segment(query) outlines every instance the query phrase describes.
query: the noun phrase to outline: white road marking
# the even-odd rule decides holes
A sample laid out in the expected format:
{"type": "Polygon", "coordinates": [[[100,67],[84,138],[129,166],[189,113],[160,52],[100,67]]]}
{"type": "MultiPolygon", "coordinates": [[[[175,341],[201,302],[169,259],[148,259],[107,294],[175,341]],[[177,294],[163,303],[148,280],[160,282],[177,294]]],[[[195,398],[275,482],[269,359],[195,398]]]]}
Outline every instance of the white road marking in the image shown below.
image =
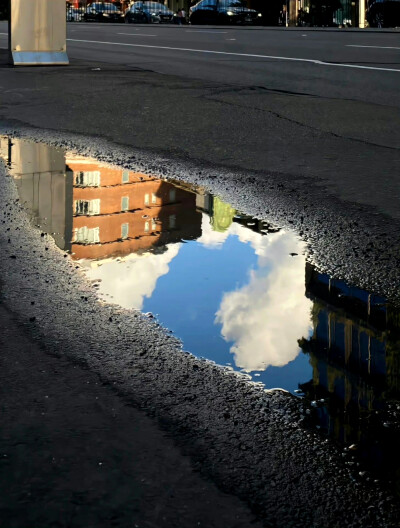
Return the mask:
{"type": "Polygon", "coordinates": [[[145,34],[139,33],[141,34],[127,33],[118,33],[116,34],[121,35],[136,36],[143,37],[141,36],[148,37],[155,37],[158,35],[152,34],[145,34]]]}
{"type": "Polygon", "coordinates": [[[230,38],[232,39],[225,39],[228,41],[236,41],[236,39],[234,38],[230,38]]]}
{"type": "Polygon", "coordinates": [[[211,54],[252,58],[257,58],[273,60],[278,60],[296,62],[303,62],[317,65],[338,67],[367,70],[393,72],[400,73],[400,69],[375,67],[341,63],[327,62],[315,59],[296,58],[292,57],[274,56],[255,54],[249,54],[230,52],[184,48],[138,44],[122,43],[103,41],[95,41],[79,39],[66,39],[71,42],[76,42],[96,44],[121,46],[126,47],[137,47],[153,49],[159,49],[190,52],[197,53],[211,54]]]}
{"type": "Polygon", "coordinates": [[[400,47],[383,46],[379,46],[361,45],[345,45],[348,47],[365,48],[384,49],[393,49],[400,50],[400,47]]]}
{"type": "Polygon", "coordinates": [[[221,31],[203,30],[187,30],[184,32],[191,33],[206,33],[221,34],[225,34],[229,32],[225,31],[221,31]]]}

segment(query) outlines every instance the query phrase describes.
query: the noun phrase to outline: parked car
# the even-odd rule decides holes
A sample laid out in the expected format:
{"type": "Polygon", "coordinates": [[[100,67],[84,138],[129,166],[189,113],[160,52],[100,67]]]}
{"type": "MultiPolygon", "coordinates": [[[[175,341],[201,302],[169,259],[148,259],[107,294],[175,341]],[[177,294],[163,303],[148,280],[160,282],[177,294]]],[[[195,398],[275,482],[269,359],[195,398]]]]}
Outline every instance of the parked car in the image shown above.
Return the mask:
{"type": "Polygon", "coordinates": [[[129,7],[125,13],[125,23],[172,23],[175,14],[164,5],[158,2],[148,1],[136,1],[129,7]]]}
{"type": "Polygon", "coordinates": [[[123,22],[124,20],[123,14],[114,4],[105,2],[103,3],[97,2],[88,5],[85,12],[83,16],[83,20],[87,22],[93,21],[94,22],[123,22]]]}
{"type": "Polygon", "coordinates": [[[262,15],[255,10],[247,8],[245,0],[202,0],[190,8],[189,13],[189,20],[191,24],[255,24],[261,21],[262,15]]]}
{"type": "Polygon", "coordinates": [[[67,9],[67,21],[72,22],[72,21],[76,22],[81,21],[83,20],[84,10],[81,8],[73,8],[71,7],[67,9]]]}
{"type": "Polygon", "coordinates": [[[400,27],[400,0],[374,0],[369,3],[367,14],[367,20],[371,27],[385,28],[386,27],[400,27]]]}

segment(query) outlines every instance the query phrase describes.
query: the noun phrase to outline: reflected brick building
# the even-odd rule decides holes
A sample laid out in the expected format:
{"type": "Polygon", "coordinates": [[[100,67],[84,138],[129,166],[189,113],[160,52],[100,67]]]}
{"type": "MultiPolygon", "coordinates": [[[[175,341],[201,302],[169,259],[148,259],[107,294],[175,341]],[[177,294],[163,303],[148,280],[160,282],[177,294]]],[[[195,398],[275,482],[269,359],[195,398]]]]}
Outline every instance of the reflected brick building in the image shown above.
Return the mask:
{"type": "Polygon", "coordinates": [[[110,167],[95,160],[69,154],[66,160],[64,151],[42,144],[15,139],[1,138],[0,152],[15,179],[21,201],[31,213],[35,224],[40,226],[42,230],[52,235],[60,249],[71,251],[73,259],[104,259],[152,250],[162,251],[168,243],[198,238],[201,234],[201,213],[196,207],[197,193],[192,189],[178,187],[154,177],[114,167],[110,167]]]}
{"type": "Polygon", "coordinates": [[[73,208],[72,253],[74,259],[94,259],[114,257],[147,250],[183,239],[195,239],[201,235],[201,215],[196,209],[196,194],[153,177],[118,168],[107,167],[93,160],[68,157],[67,165],[72,174],[73,184],[73,208]]]}

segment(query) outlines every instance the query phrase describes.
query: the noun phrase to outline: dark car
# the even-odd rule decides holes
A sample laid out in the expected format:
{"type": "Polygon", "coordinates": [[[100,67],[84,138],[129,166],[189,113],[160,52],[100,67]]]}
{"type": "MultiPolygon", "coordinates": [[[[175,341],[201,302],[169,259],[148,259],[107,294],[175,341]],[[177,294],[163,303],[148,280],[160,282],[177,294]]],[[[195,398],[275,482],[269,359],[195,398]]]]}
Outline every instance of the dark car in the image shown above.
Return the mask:
{"type": "Polygon", "coordinates": [[[386,27],[400,27],[400,0],[377,0],[369,3],[367,15],[367,21],[371,27],[385,28],[386,27]]]}
{"type": "Polygon", "coordinates": [[[175,14],[164,5],[158,2],[146,1],[138,1],[133,3],[125,13],[125,23],[172,23],[175,14]]]}
{"type": "Polygon", "coordinates": [[[202,0],[190,8],[189,13],[189,19],[191,24],[255,24],[261,21],[262,14],[254,10],[247,8],[245,0],[202,0]]]}
{"type": "Polygon", "coordinates": [[[83,20],[87,22],[93,21],[96,22],[124,22],[123,14],[114,4],[105,2],[97,2],[88,5],[85,12],[83,16],[83,20]]]}

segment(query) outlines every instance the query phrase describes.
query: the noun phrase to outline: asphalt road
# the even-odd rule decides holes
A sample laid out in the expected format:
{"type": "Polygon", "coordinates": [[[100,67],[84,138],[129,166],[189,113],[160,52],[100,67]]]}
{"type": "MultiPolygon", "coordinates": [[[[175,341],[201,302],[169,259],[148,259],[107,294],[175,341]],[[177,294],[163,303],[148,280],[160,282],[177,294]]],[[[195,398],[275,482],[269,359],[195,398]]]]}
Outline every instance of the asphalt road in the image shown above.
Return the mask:
{"type": "MultiPolygon", "coordinates": [[[[127,145],[223,166],[287,174],[295,177],[310,177],[326,186],[327,191],[342,199],[365,204],[394,217],[399,217],[399,189],[392,176],[398,171],[400,130],[398,89],[400,76],[399,31],[331,31],[270,29],[192,26],[118,25],[70,23],[68,27],[68,53],[72,64],[67,68],[1,70],[1,117],[51,129],[96,134],[127,145]]],[[[6,23],[0,24],[0,38],[6,43],[6,23]]]]}
{"type": "MultiPolygon", "coordinates": [[[[290,31],[259,28],[245,28],[190,26],[168,27],[162,26],[69,24],[68,29],[68,52],[71,60],[101,61],[109,64],[148,69],[159,73],[244,88],[259,88],[313,98],[358,103],[369,105],[370,115],[362,128],[369,128],[367,121],[375,122],[376,105],[397,108],[399,103],[398,91],[400,70],[400,57],[399,32],[392,33],[294,30],[290,31]]],[[[365,131],[359,131],[360,137],[366,137],[375,142],[398,146],[392,133],[383,138],[381,133],[375,137],[370,129],[367,136],[365,131]]],[[[337,125],[332,114],[324,125],[328,128],[337,125]]],[[[307,119],[304,109],[299,117],[307,119]]],[[[394,130],[388,121],[387,130],[394,130]]],[[[386,120],[389,116],[380,114],[386,120]]]]}
{"type": "Polygon", "coordinates": [[[178,26],[140,25],[68,24],[68,51],[71,59],[89,59],[138,67],[144,65],[156,72],[243,86],[266,85],[273,89],[275,82],[280,89],[289,86],[288,92],[303,86],[309,91],[312,84],[312,93],[321,95],[321,88],[325,84],[324,91],[335,79],[336,90],[322,95],[349,95],[372,102],[377,101],[381,95],[395,92],[396,78],[385,79],[379,72],[400,71],[399,50],[399,32],[372,32],[319,31],[300,28],[291,30],[244,27],[178,26]],[[356,70],[366,70],[374,73],[368,78],[374,93],[366,94],[362,86],[362,77],[355,76],[356,70]]]}
{"type": "MultiPolygon", "coordinates": [[[[328,271],[379,290],[397,291],[400,207],[398,178],[400,129],[398,88],[400,76],[398,32],[368,31],[343,31],[69,24],[68,33],[69,68],[8,68],[6,54],[6,23],[0,23],[0,127],[78,150],[129,166],[160,173],[205,182],[226,201],[242,199],[243,211],[256,216],[269,212],[299,231],[328,271]]],[[[0,178],[0,197],[4,226],[0,229],[1,324],[11,329],[0,345],[7,351],[2,370],[8,414],[1,446],[11,463],[9,471],[28,465],[28,482],[34,491],[3,483],[7,520],[15,518],[13,526],[26,526],[26,517],[15,515],[22,504],[35,522],[69,527],[69,518],[56,519],[64,484],[62,472],[72,470],[66,508],[79,526],[81,510],[93,509],[92,525],[101,526],[103,512],[108,514],[104,525],[128,526],[131,521],[129,494],[117,501],[119,477],[135,482],[135,462],[154,481],[159,466],[183,462],[153,421],[149,422],[137,410],[143,409],[163,422],[166,431],[191,456],[191,467],[182,464],[181,490],[189,483],[192,494],[164,509],[156,498],[134,501],[145,526],[174,526],[168,522],[196,502],[196,489],[203,489],[205,509],[215,495],[214,482],[230,494],[217,497],[228,520],[218,518],[219,505],[200,519],[208,526],[248,526],[255,519],[232,495],[244,499],[266,526],[322,526],[365,526],[397,526],[397,509],[386,503],[386,491],[351,479],[340,452],[301,428],[296,404],[284,396],[256,394],[244,381],[227,378],[221,370],[184,354],[155,324],[101,305],[52,242],[30,227],[7,177],[0,178]],[[87,408],[80,409],[81,384],[89,379],[91,386],[85,394],[95,415],[82,442],[73,433],[85,427],[87,408]],[[32,425],[41,425],[39,413],[49,413],[49,424],[21,448],[19,439],[29,436],[30,423],[21,409],[33,407],[32,425]],[[137,444],[144,447],[144,460],[152,460],[151,438],[157,455],[168,443],[171,455],[147,466],[139,456],[129,465],[137,444]],[[96,460],[110,453],[110,482],[104,484],[96,460]],[[74,494],[81,462],[90,477],[83,494],[74,494]],[[37,504],[43,504],[55,481],[54,501],[44,522],[37,504]],[[74,466],[57,458],[70,437],[74,440],[67,453],[74,466]],[[135,443],[130,444],[131,420],[140,424],[135,443]],[[68,366],[70,360],[89,369],[76,375],[68,366]],[[98,424],[105,424],[97,447],[91,451],[98,424]],[[117,413],[119,435],[114,442],[111,423],[117,413]],[[202,478],[191,481],[192,468],[202,468],[202,478]],[[107,406],[99,410],[92,400],[102,396],[107,406]],[[19,407],[20,387],[29,387],[19,407]],[[93,485],[101,480],[99,495],[92,495],[93,485]],[[68,365],[57,371],[61,354],[68,365]],[[53,457],[61,466],[61,472],[52,469],[53,457]],[[42,459],[49,465],[37,476],[42,459]],[[54,380],[53,371],[62,372],[58,384],[54,380]],[[132,412],[120,404],[122,400],[135,408],[132,412]],[[59,415],[69,402],[65,421],[59,415]],[[125,441],[127,450],[114,452],[125,441]],[[49,351],[54,361],[40,354],[49,351]],[[40,455],[29,460],[36,449],[40,455]]],[[[191,528],[203,513],[196,510],[180,524],[191,528]]]]}

